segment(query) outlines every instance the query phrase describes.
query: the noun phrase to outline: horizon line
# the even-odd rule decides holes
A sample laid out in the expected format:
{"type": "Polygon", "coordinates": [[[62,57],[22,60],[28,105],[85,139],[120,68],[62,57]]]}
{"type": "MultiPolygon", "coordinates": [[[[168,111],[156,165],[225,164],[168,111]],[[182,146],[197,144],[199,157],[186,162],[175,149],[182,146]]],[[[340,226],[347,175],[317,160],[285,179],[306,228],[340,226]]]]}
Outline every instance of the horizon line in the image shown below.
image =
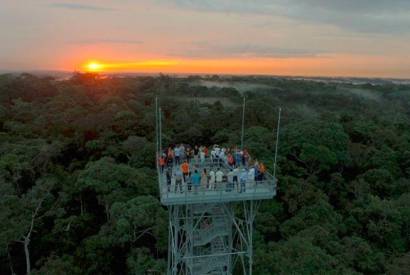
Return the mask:
{"type": "MultiPolygon", "coordinates": [[[[119,75],[123,74],[144,75],[164,75],[187,76],[210,76],[215,75],[220,76],[247,77],[271,77],[294,78],[303,78],[312,79],[316,78],[333,79],[368,79],[391,80],[404,80],[410,81],[410,77],[405,77],[377,76],[357,76],[345,75],[347,76],[339,75],[330,76],[320,75],[296,75],[282,74],[256,73],[199,73],[192,72],[194,73],[185,72],[187,73],[169,72],[165,73],[160,71],[156,72],[141,72],[121,71],[116,72],[93,72],[101,75],[119,75]]],[[[91,73],[89,72],[76,70],[42,69],[31,69],[25,70],[15,69],[17,70],[1,69],[0,67],[0,75],[9,73],[13,74],[17,73],[21,74],[28,73],[63,73],[68,74],[83,73],[91,73]]]]}

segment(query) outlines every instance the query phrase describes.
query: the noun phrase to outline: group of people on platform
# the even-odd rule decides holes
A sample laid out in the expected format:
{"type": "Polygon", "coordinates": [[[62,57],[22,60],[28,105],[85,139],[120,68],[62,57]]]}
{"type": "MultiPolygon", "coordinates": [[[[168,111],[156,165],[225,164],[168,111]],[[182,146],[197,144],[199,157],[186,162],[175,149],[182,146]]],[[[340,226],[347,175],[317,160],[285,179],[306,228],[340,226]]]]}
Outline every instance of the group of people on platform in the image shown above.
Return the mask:
{"type": "Polygon", "coordinates": [[[174,191],[178,191],[182,193],[184,190],[197,192],[199,189],[204,190],[223,190],[223,186],[227,192],[235,190],[240,193],[246,191],[246,182],[256,183],[265,179],[266,168],[265,165],[257,160],[252,160],[246,149],[231,148],[227,148],[214,145],[209,148],[206,146],[197,146],[192,147],[188,145],[181,144],[169,147],[159,156],[158,163],[160,171],[165,177],[167,184],[167,189],[169,193],[173,182],[175,186],[174,191]]]}

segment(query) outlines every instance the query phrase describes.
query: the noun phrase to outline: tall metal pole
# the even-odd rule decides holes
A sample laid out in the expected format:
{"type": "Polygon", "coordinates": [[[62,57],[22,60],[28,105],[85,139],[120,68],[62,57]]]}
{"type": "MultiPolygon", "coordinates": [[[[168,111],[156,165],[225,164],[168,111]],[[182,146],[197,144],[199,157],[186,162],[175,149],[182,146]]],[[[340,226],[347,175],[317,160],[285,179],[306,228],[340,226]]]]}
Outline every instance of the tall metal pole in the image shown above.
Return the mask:
{"type": "Polygon", "coordinates": [[[253,214],[254,209],[253,200],[251,200],[250,203],[250,217],[248,218],[252,219],[249,221],[249,260],[249,275],[252,275],[253,273],[253,230],[254,212],[253,214]]]}
{"type": "Polygon", "coordinates": [[[278,153],[279,135],[280,130],[281,112],[281,108],[279,108],[278,117],[277,127],[276,136],[275,154],[274,161],[274,168],[273,175],[276,179],[276,171],[277,157],[278,153]]]}
{"type": "Polygon", "coordinates": [[[157,157],[159,157],[159,128],[158,121],[159,123],[158,108],[158,97],[156,97],[155,100],[155,118],[156,122],[155,123],[156,141],[156,149],[157,157]]]}
{"type": "Polygon", "coordinates": [[[243,100],[242,117],[242,125],[241,142],[241,148],[243,151],[244,141],[244,132],[245,116],[245,107],[246,101],[245,96],[243,96],[243,100]]]}
{"type": "Polygon", "coordinates": [[[162,110],[160,106],[159,108],[159,150],[161,154],[162,152],[162,110]]]}

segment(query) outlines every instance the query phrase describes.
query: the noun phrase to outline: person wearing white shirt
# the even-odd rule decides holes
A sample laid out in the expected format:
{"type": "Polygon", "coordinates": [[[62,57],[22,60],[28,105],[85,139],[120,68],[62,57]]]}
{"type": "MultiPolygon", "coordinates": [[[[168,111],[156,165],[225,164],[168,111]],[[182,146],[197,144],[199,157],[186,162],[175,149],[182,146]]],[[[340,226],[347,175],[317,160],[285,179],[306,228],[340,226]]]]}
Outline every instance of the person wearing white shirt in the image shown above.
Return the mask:
{"type": "Polygon", "coordinates": [[[220,159],[220,147],[217,145],[216,144],[214,149],[215,151],[215,159],[214,163],[217,165],[219,165],[220,159]]]}
{"type": "Polygon", "coordinates": [[[216,166],[217,160],[217,153],[214,147],[211,151],[211,159],[213,167],[215,164],[216,166]]]}
{"type": "Polygon", "coordinates": [[[233,171],[233,184],[238,192],[239,192],[240,189],[239,182],[240,171],[239,168],[235,168],[233,171]]]}
{"type": "Polygon", "coordinates": [[[210,190],[215,189],[215,173],[212,169],[209,173],[209,188],[210,190]]]}
{"type": "Polygon", "coordinates": [[[203,148],[202,151],[201,149],[199,154],[200,156],[200,162],[202,166],[205,165],[205,152],[203,148]]]}
{"type": "Polygon", "coordinates": [[[241,173],[240,174],[240,193],[245,192],[246,192],[246,184],[248,176],[248,171],[247,173],[246,169],[242,169],[241,173]]]}
{"type": "Polygon", "coordinates": [[[223,150],[222,149],[219,153],[219,166],[222,166],[222,163],[226,162],[225,154],[223,150]]]}
{"type": "Polygon", "coordinates": [[[255,181],[255,168],[253,167],[251,167],[248,172],[248,181],[252,183],[256,182],[255,181]]]}
{"type": "Polygon", "coordinates": [[[234,174],[232,168],[227,174],[227,182],[226,191],[229,192],[233,189],[233,178],[234,174]]]}
{"type": "Polygon", "coordinates": [[[219,167],[218,170],[215,174],[216,186],[216,188],[219,190],[221,188],[224,174],[219,167]]]}

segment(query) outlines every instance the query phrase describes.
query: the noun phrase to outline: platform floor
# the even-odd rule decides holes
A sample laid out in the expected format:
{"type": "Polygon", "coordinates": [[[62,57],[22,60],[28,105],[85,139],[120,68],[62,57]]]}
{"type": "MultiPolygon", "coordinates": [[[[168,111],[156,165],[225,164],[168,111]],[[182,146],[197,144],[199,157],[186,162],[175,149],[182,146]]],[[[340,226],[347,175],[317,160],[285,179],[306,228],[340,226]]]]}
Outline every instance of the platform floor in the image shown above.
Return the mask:
{"type": "Polygon", "coordinates": [[[245,191],[240,193],[236,190],[226,191],[228,190],[199,190],[196,192],[193,190],[189,191],[177,192],[163,192],[161,198],[161,203],[165,205],[178,205],[187,204],[208,203],[229,202],[236,201],[253,200],[257,200],[272,199],[276,194],[276,190],[270,185],[259,184],[255,187],[248,187],[245,191]]]}

